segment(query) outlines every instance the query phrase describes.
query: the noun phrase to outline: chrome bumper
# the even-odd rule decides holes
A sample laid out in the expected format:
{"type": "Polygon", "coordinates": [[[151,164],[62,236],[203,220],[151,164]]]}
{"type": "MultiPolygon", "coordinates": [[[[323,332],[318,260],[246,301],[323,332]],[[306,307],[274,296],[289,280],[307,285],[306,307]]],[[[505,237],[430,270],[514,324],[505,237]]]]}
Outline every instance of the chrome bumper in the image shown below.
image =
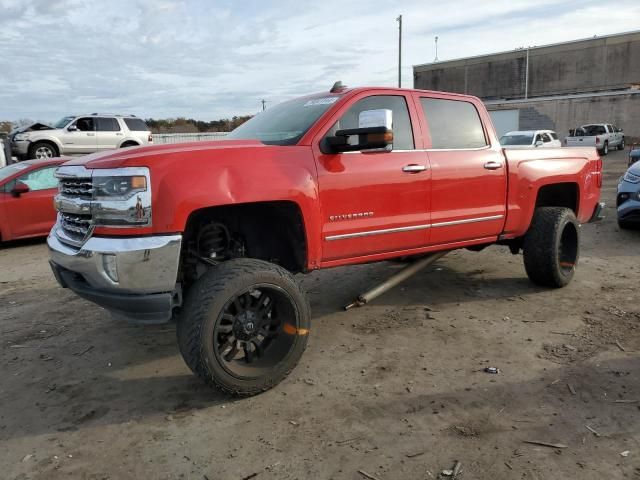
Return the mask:
{"type": "Polygon", "coordinates": [[[61,242],[56,236],[56,226],[47,239],[50,253],[50,262],[56,278],[61,285],[121,316],[137,322],[154,323],[170,320],[173,306],[178,306],[180,302],[180,294],[177,279],[182,236],[178,235],[126,238],[108,238],[92,237],[79,249],[74,249],[61,242]]]}

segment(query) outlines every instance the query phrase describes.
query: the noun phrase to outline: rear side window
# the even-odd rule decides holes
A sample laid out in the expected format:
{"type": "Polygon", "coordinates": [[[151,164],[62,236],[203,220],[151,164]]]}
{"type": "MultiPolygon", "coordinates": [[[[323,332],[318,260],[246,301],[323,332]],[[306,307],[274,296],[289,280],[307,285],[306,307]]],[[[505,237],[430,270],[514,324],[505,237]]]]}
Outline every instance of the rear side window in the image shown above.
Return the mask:
{"type": "Polygon", "coordinates": [[[486,146],[487,142],[482,123],[474,105],[468,102],[463,101],[428,98],[421,98],[421,103],[429,128],[433,149],[456,149],[479,148],[486,146]]]}
{"type": "Polygon", "coordinates": [[[124,121],[130,131],[149,131],[149,129],[145,122],[143,120],[136,118],[124,118],[124,121]]]}
{"type": "Polygon", "coordinates": [[[557,134],[558,133],[552,132],[550,134],[551,136],[554,140],[558,140],[559,138],[557,134]]]}
{"type": "Polygon", "coordinates": [[[405,96],[388,96],[382,95],[366,97],[356,102],[334,125],[328,135],[333,135],[337,130],[348,129],[354,129],[359,127],[359,116],[361,112],[369,110],[384,109],[392,110],[393,150],[414,150],[414,141],[411,123],[406,101],[405,96]]]}
{"type": "Polygon", "coordinates": [[[120,131],[120,126],[118,122],[115,118],[97,118],[97,131],[120,131]]]}
{"type": "Polygon", "coordinates": [[[550,137],[547,133],[543,133],[542,135],[542,139],[544,143],[548,143],[551,142],[551,138],[550,137]]]}

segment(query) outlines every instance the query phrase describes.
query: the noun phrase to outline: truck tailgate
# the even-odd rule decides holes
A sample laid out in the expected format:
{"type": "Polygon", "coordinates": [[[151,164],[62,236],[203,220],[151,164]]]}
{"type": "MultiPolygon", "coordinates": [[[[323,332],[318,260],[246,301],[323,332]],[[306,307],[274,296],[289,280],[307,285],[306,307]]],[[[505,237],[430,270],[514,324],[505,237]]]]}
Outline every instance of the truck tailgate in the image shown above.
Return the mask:
{"type": "Polygon", "coordinates": [[[566,145],[569,147],[596,147],[596,136],[584,136],[582,137],[566,137],[566,145]]]}

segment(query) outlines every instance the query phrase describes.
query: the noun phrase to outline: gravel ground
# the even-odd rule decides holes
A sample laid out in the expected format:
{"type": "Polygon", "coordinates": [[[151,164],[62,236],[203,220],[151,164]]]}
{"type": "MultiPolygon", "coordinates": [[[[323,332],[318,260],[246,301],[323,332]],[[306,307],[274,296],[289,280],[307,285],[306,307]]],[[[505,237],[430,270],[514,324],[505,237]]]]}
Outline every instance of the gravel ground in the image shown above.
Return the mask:
{"type": "Polygon", "coordinates": [[[344,312],[340,308],[361,292],[401,267],[390,262],[317,272],[300,278],[312,300],[313,328],[309,348],[290,377],[271,391],[250,399],[233,400],[208,389],[188,371],[177,351],[174,326],[136,327],[111,319],[107,312],[57,287],[48,269],[46,247],[42,240],[5,245],[0,252],[0,475],[8,479],[328,479],[364,479],[363,471],[377,479],[432,479],[461,461],[461,479],[593,479],[640,478],[640,307],[638,297],[640,231],[619,231],[615,221],[615,185],[625,168],[626,154],[616,151],[605,158],[604,200],[610,205],[605,222],[582,226],[583,246],[579,270],[572,284],[563,290],[543,290],[527,282],[521,256],[512,256],[505,247],[492,247],[478,254],[459,250],[363,308],[344,312]],[[487,365],[501,369],[498,375],[483,373],[487,365]],[[548,442],[557,447],[530,444],[524,441],[548,442]]]}

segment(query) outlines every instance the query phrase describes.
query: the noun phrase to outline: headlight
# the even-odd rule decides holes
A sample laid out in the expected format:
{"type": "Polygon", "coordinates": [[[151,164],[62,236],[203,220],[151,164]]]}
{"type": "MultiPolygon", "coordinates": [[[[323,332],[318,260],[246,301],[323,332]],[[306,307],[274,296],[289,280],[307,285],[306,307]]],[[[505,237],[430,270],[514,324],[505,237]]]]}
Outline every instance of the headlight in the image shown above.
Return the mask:
{"type": "Polygon", "coordinates": [[[92,180],[93,198],[91,204],[91,209],[95,225],[115,227],[151,226],[151,193],[150,174],[147,167],[126,167],[116,169],[102,170],[98,169],[93,171],[92,180]]]}
{"type": "Polygon", "coordinates": [[[640,176],[634,174],[629,171],[627,171],[623,177],[623,180],[628,182],[631,183],[640,183],[640,176]]]}
{"type": "Polygon", "coordinates": [[[147,180],[145,176],[110,176],[106,177],[93,177],[94,199],[125,200],[130,198],[137,193],[145,192],[147,189],[147,180]]]}
{"type": "Polygon", "coordinates": [[[28,140],[29,136],[29,134],[27,133],[19,133],[15,135],[14,136],[14,140],[19,141],[21,141],[28,140]]]}

